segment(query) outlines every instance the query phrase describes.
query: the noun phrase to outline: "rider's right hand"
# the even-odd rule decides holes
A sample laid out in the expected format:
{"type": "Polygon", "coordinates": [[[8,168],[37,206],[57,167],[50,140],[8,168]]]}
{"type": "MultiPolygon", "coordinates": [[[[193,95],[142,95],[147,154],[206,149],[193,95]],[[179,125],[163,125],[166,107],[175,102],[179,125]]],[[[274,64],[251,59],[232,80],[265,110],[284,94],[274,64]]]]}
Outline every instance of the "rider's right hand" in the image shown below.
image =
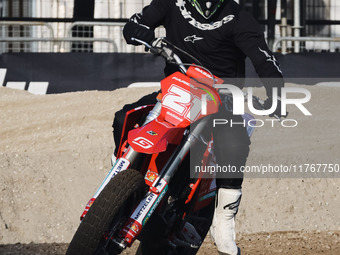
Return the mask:
{"type": "Polygon", "coordinates": [[[133,40],[132,39],[132,38],[136,38],[148,43],[149,45],[154,40],[155,36],[154,30],[147,26],[140,23],[139,22],[139,18],[138,14],[134,14],[130,19],[125,25],[123,30],[123,34],[125,39],[128,44],[136,45],[140,45],[141,44],[137,42],[133,40]]]}
{"type": "MultiPolygon", "coordinates": [[[[285,113],[287,114],[282,114],[281,111],[281,101],[278,97],[277,102],[277,107],[273,113],[268,116],[273,117],[277,116],[278,118],[282,118],[282,117],[286,118],[288,116],[288,112],[285,113]]],[[[270,109],[272,105],[273,101],[273,99],[272,97],[269,97],[265,100],[264,105],[264,109],[270,109]]]]}

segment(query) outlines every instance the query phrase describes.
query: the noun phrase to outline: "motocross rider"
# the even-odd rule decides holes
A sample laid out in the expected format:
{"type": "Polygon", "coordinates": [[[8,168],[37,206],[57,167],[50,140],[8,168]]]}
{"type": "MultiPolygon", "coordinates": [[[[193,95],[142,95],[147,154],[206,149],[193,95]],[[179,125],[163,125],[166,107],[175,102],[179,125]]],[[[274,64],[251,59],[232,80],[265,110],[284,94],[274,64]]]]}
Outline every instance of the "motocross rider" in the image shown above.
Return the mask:
{"type": "MultiPolygon", "coordinates": [[[[165,28],[167,39],[196,58],[215,75],[222,78],[245,78],[245,57],[249,57],[253,64],[260,78],[271,78],[271,82],[267,79],[263,79],[264,84],[268,98],[265,103],[271,106],[272,98],[272,87],[282,88],[284,84],[282,74],[278,63],[266,44],[262,29],[252,16],[245,11],[233,0],[154,0],[143,9],[141,13],[134,14],[125,25],[123,33],[128,44],[139,45],[132,37],[151,43],[154,38],[154,29],[162,24],[165,28]]],[[[216,179],[218,189],[214,217],[210,232],[220,254],[236,255],[241,253],[235,242],[234,218],[238,210],[242,193],[241,188],[243,180],[243,174],[232,176],[224,175],[216,179]]],[[[212,129],[214,140],[215,154],[218,166],[234,166],[238,169],[245,165],[249,152],[250,140],[243,125],[219,125],[212,129]]],[[[157,93],[153,93],[144,97],[134,104],[127,105],[121,110],[116,113],[114,123],[114,136],[117,148],[119,143],[121,130],[126,112],[138,106],[157,102],[155,98],[157,93]]],[[[241,115],[234,115],[222,106],[214,118],[231,120],[235,123],[243,122],[241,115]]],[[[178,70],[176,65],[167,64],[165,68],[165,74],[168,75],[178,70]]],[[[192,63],[192,60],[185,55],[176,52],[185,63],[192,63]]],[[[280,106],[275,113],[280,116],[280,106]]],[[[242,88],[242,83],[236,85],[242,88]]]]}

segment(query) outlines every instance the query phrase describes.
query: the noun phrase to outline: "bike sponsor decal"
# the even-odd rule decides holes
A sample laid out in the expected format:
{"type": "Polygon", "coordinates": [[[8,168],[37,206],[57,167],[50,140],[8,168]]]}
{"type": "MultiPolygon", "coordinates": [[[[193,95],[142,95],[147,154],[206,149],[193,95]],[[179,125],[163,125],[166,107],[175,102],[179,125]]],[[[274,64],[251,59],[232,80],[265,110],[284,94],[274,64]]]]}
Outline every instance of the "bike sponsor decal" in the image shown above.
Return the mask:
{"type": "Polygon", "coordinates": [[[194,70],[200,73],[206,77],[210,79],[214,78],[207,72],[198,67],[194,67],[196,68],[194,70]]]}
{"type": "Polygon", "coordinates": [[[84,211],[83,212],[80,218],[82,221],[83,219],[86,215],[93,203],[94,203],[95,199],[96,198],[91,198],[87,204],[84,211]]]}
{"type": "Polygon", "coordinates": [[[95,200],[111,179],[120,172],[127,169],[129,167],[130,163],[127,159],[123,158],[119,158],[116,162],[114,166],[112,168],[109,173],[105,178],[100,186],[94,195],[88,203],[82,215],[81,214],[81,219],[83,219],[95,200]]]}
{"type": "MultiPolygon", "coordinates": [[[[147,221],[161,200],[164,196],[168,187],[167,183],[165,180],[161,179],[156,187],[159,192],[158,194],[152,193],[154,192],[149,192],[147,196],[141,201],[132,215],[131,218],[132,219],[136,221],[143,226],[147,221]]],[[[156,182],[158,181],[157,179],[156,182]]]]}
{"type": "Polygon", "coordinates": [[[122,235],[127,243],[132,243],[133,241],[140,232],[142,228],[142,225],[139,223],[135,221],[130,218],[128,222],[121,231],[120,234],[121,237],[122,235]]]}
{"type": "Polygon", "coordinates": [[[121,171],[126,169],[130,163],[127,159],[123,158],[120,158],[115,165],[116,166],[112,169],[116,170],[117,173],[121,171]]]}
{"type": "Polygon", "coordinates": [[[115,163],[114,165],[107,176],[106,177],[97,191],[94,196],[94,198],[96,198],[108,183],[112,178],[120,172],[127,169],[129,167],[130,163],[127,159],[123,158],[119,158],[115,163]]]}
{"type": "Polygon", "coordinates": [[[148,170],[145,176],[145,178],[146,180],[152,182],[150,183],[154,182],[154,180],[158,177],[158,173],[154,172],[155,171],[148,170]]]}
{"type": "Polygon", "coordinates": [[[151,130],[149,131],[145,132],[149,134],[153,136],[159,135],[157,133],[151,130]]]}
{"type": "Polygon", "coordinates": [[[179,122],[183,122],[181,121],[185,120],[181,118],[171,112],[167,111],[166,113],[169,117],[170,116],[175,119],[179,121],[179,122]]]}
{"type": "Polygon", "coordinates": [[[135,108],[134,110],[136,110],[136,111],[147,107],[147,105],[143,105],[145,106],[140,106],[135,108]]]}
{"type": "Polygon", "coordinates": [[[133,231],[133,232],[137,234],[138,233],[139,233],[140,228],[136,223],[132,222],[128,225],[128,227],[129,229],[133,231]]]}
{"type": "Polygon", "coordinates": [[[155,202],[152,206],[148,213],[143,221],[143,224],[144,226],[149,219],[164,196],[167,190],[168,190],[168,186],[166,182],[162,179],[158,185],[162,191],[160,193],[157,197],[156,201],[155,202]]]}
{"type": "Polygon", "coordinates": [[[194,86],[193,86],[189,83],[186,81],[179,78],[175,76],[173,76],[172,79],[184,84],[190,87],[194,88],[194,86]]]}
{"type": "Polygon", "coordinates": [[[131,142],[145,149],[148,149],[154,146],[154,144],[150,141],[147,139],[143,137],[138,137],[136,138],[131,142]]]}
{"type": "Polygon", "coordinates": [[[131,218],[142,224],[142,221],[145,217],[150,209],[152,205],[156,200],[157,199],[157,195],[151,192],[152,193],[149,193],[147,197],[141,201],[141,202],[133,214],[131,218]]]}

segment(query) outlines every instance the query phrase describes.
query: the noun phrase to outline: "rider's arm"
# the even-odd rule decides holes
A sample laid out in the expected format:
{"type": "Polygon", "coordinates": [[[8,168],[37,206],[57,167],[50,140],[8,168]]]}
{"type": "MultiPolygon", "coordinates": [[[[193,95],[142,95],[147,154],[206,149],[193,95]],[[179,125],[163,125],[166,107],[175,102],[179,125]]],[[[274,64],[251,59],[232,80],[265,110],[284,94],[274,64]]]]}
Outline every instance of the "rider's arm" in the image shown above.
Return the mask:
{"type": "Polygon", "coordinates": [[[132,40],[133,37],[144,41],[150,44],[154,37],[154,29],[164,23],[164,19],[168,11],[169,1],[167,0],[153,0],[148,6],[144,7],[141,13],[137,13],[132,16],[129,20],[124,27],[123,32],[124,37],[128,44],[138,45],[138,43],[132,40]]]}
{"type": "Polygon", "coordinates": [[[284,86],[284,82],[281,70],[279,64],[276,60],[273,54],[269,49],[264,38],[264,34],[260,26],[257,22],[251,15],[244,11],[240,11],[239,18],[233,32],[235,44],[242,50],[244,54],[250,58],[254,66],[257,73],[262,80],[266,89],[267,94],[268,98],[272,96],[272,88],[277,87],[280,93],[280,88],[284,86]]]}

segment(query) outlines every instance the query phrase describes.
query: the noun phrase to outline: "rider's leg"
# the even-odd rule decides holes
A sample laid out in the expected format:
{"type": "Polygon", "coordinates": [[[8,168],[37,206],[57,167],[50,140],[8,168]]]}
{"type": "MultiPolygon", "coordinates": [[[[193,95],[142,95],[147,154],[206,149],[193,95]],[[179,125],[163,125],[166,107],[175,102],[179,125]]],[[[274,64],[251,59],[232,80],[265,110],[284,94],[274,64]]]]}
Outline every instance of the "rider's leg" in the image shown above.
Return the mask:
{"type": "Polygon", "coordinates": [[[127,112],[137,107],[144,105],[154,104],[158,101],[156,99],[158,92],[153,92],[155,93],[149,94],[147,95],[138,100],[138,101],[131,104],[127,104],[120,110],[115,113],[115,115],[112,127],[113,127],[113,136],[115,144],[114,157],[115,155],[116,157],[119,146],[122,133],[122,131],[125,119],[125,116],[127,112]]]}
{"type": "Polygon", "coordinates": [[[235,255],[239,254],[239,250],[236,244],[235,221],[235,216],[237,212],[240,202],[242,193],[240,189],[228,189],[220,188],[217,195],[216,199],[217,199],[213,223],[214,228],[212,231],[213,238],[216,245],[219,253],[225,255],[235,255]]]}
{"type": "Polygon", "coordinates": [[[228,124],[221,126],[216,126],[213,130],[216,160],[218,165],[222,167],[224,166],[232,171],[224,173],[219,173],[216,180],[218,191],[216,199],[216,204],[213,222],[211,229],[211,234],[214,240],[220,254],[236,255],[240,253],[235,241],[235,216],[238,210],[242,194],[241,189],[243,178],[243,173],[239,171],[241,167],[245,165],[249,150],[250,141],[245,128],[243,125],[243,120],[241,116],[233,116],[230,112],[222,111],[213,117],[226,119],[228,120],[228,124]],[[230,125],[232,119],[234,125],[230,125]]]}

